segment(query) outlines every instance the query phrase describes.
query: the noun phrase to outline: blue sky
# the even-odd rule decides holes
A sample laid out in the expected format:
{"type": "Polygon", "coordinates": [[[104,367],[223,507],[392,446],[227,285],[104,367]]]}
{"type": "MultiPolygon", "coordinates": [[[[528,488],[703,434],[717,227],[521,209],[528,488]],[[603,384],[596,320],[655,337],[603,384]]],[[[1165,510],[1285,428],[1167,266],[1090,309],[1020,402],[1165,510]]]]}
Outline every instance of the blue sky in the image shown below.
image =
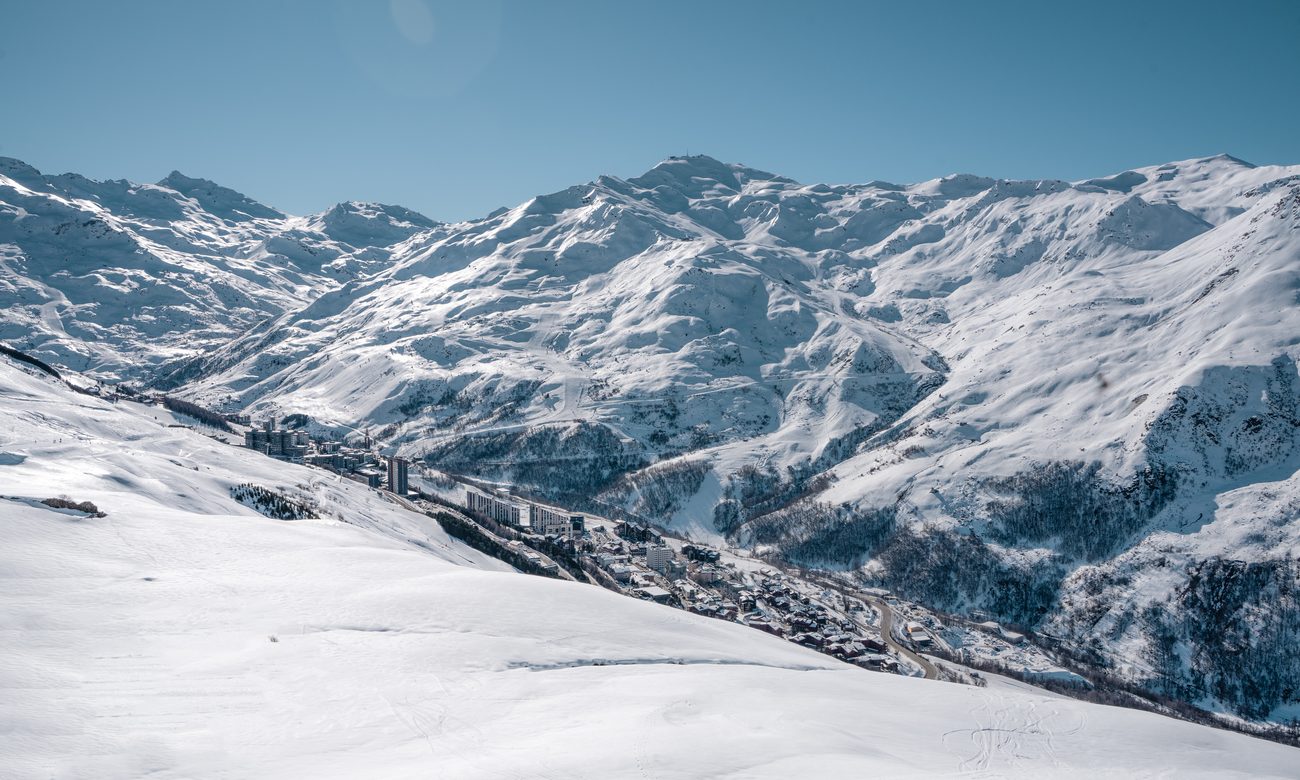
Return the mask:
{"type": "Polygon", "coordinates": [[[401,203],[439,219],[468,218],[605,174],[634,176],[670,154],[703,153],[808,181],[916,181],[959,171],[1006,177],[1082,178],[1170,160],[1227,152],[1257,163],[1300,163],[1300,2],[790,2],[440,2],[436,0],[273,0],[72,2],[0,0],[0,155],[19,157],[46,171],[153,182],[173,169],[218,181],[283,210],[306,214],[346,198],[401,203]]]}

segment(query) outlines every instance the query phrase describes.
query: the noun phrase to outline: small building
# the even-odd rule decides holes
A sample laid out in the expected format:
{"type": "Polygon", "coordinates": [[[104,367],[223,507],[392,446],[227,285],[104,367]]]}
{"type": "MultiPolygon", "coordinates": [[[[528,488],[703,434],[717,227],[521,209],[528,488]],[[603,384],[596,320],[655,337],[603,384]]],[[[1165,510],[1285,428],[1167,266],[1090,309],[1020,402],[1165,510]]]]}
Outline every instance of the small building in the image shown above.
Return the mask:
{"type": "Polygon", "coordinates": [[[558,565],[553,561],[544,558],[536,552],[529,551],[524,553],[525,559],[533,566],[543,571],[553,572],[558,570],[558,565]]]}
{"type": "Polygon", "coordinates": [[[889,672],[897,672],[899,667],[897,661],[893,658],[884,654],[873,653],[864,655],[857,658],[853,659],[853,663],[868,669],[889,672]]]}
{"type": "Polygon", "coordinates": [[[354,472],[358,481],[365,483],[368,487],[375,488],[379,488],[384,475],[376,469],[370,468],[363,468],[354,472]]]}
{"type": "Polygon", "coordinates": [[[628,563],[628,556],[611,552],[601,552],[596,555],[597,564],[606,569],[617,563],[628,563]]]}
{"type": "Polygon", "coordinates": [[[690,572],[690,577],[698,583],[706,585],[717,582],[721,578],[721,574],[715,566],[707,564],[702,565],[697,565],[694,570],[690,572]]]}
{"type": "Polygon", "coordinates": [[[933,640],[923,625],[914,621],[906,623],[905,632],[908,638],[919,648],[928,647],[933,640]]]}
{"type": "Polygon", "coordinates": [[[742,611],[747,612],[752,611],[756,606],[757,602],[754,592],[747,590],[742,590],[739,595],[739,606],[742,611]]]}
{"type": "Polygon", "coordinates": [[[660,587],[652,585],[638,587],[634,592],[638,597],[658,603],[669,603],[672,598],[672,594],[668,591],[660,587]]]}

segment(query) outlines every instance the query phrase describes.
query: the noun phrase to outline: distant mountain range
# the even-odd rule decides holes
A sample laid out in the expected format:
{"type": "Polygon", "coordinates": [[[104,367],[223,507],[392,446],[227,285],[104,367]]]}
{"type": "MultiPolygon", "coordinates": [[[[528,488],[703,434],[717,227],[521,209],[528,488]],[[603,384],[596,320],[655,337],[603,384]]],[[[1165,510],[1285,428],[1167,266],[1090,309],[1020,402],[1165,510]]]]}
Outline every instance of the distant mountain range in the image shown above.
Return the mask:
{"type": "Polygon", "coordinates": [[[1154,166],[1085,181],[1011,181],[959,175],[917,184],[806,185],[766,172],[696,156],[669,159],[635,179],[604,177],[465,223],[441,224],[399,207],[347,202],[314,217],[291,217],[210,182],[173,174],[155,186],[44,175],[14,160],[0,160],[0,338],[39,358],[103,377],[158,385],[218,409],[307,416],[315,428],[344,434],[369,425],[390,448],[449,471],[512,483],[527,491],[764,550],[803,565],[847,568],[944,610],[983,612],[1057,638],[1076,653],[1167,695],[1264,719],[1300,716],[1300,481],[1300,167],[1255,167],[1227,155],[1154,166]]]}

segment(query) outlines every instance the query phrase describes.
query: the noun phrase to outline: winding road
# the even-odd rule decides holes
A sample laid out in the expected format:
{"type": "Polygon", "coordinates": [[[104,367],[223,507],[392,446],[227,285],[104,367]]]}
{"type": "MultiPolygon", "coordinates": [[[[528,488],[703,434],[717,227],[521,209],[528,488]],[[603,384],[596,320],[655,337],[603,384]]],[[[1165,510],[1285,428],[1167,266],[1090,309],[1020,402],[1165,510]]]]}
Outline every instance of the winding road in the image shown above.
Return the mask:
{"type": "Polygon", "coordinates": [[[925,679],[938,679],[938,672],[934,664],[896,641],[893,634],[894,613],[887,603],[879,599],[867,596],[863,598],[874,607],[881,614],[880,631],[882,640],[889,649],[915,663],[923,670],[925,679]]]}

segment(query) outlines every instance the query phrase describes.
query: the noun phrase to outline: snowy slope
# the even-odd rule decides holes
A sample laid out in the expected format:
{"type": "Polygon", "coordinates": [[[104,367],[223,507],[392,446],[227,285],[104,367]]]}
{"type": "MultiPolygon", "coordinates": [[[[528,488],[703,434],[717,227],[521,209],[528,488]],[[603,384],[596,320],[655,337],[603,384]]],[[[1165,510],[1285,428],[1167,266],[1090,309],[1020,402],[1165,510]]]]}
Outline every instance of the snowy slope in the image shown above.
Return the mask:
{"type": "Polygon", "coordinates": [[[174,172],[156,185],[91,180],[74,174],[47,176],[16,160],[0,157],[0,339],[45,359],[111,379],[150,379],[160,364],[199,353],[232,339],[256,323],[302,305],[346,281],[367,275],[388,263],[394,247],[414,235],[437,227],[431,220],[399,207],[346,202],[311,218],[290,217],[217,184],[174,172]]]}
{"type": "Polygon", "coordinates": [[[151,409],[80,396],[0,359],[0,403],[10,413],[0,432],[0,578],[0,718],[6,726],[0,756],[7,777],[407,776],[486,777],[756,777],[825,776],[1294,777],[1297,750],[1134,711],[1096,706],[1004,686],[979,689],[865,672],[744,627],[627,599],[599,589],[502,571],[368,490],[224,445],[154,417],[151,409]],[[285,488],[309,484],[329,518],[287,522],[262,517],[228,499],[228,485],[251,480],[285,488]],[[98,504],[105,518],[42,506],[34,500],[59,493],[98,504]]]}
{"type": "MultiPolygon", "coordinates": [[[[1169,234],[1169,221],[1146,225],[1147,208],[1125,214],[1123,237],[1142,248],[1127,252],[1090,246],[1065,263],[1049,254],[1021,270],[1019,288],[978,276],[942,299],[950,323],[923,337],[953,368],[944,387],[908,413],[896,435],[835,468],[837,483],[816,500],[884,508],[913,532],[876,548],[878,573],[948,607],[993,606],[1000,614],[1073,638],[1078,646],[1168,694],[1258,717],[1284,717],[1295,701],[1300,658],[1292,638],[1300,622],[1300,511],[1300,408],[1295,361],[1300,320],[1300,192],[1293,171],[1251,169],[1228,158],[1135,171],[1130,197],[1149,198],[1219,222],[1189,238],[1169,234]],[[956,539],[972,530],[989,545],[958,556],[974,574],[955,584],[926,573],[913,561],[917,537],[956,539]]],[[[926,260],[929,273],[951,276],[970,271],[952,260],[959,247],[940,244],[926,260]]],[[[878,277],[883,290],[899,292],[917,283],[914,257],[878,277]]],[[[1099,225],[1123,212],[1118,208],[1097,217],[1099,225]]]]}

